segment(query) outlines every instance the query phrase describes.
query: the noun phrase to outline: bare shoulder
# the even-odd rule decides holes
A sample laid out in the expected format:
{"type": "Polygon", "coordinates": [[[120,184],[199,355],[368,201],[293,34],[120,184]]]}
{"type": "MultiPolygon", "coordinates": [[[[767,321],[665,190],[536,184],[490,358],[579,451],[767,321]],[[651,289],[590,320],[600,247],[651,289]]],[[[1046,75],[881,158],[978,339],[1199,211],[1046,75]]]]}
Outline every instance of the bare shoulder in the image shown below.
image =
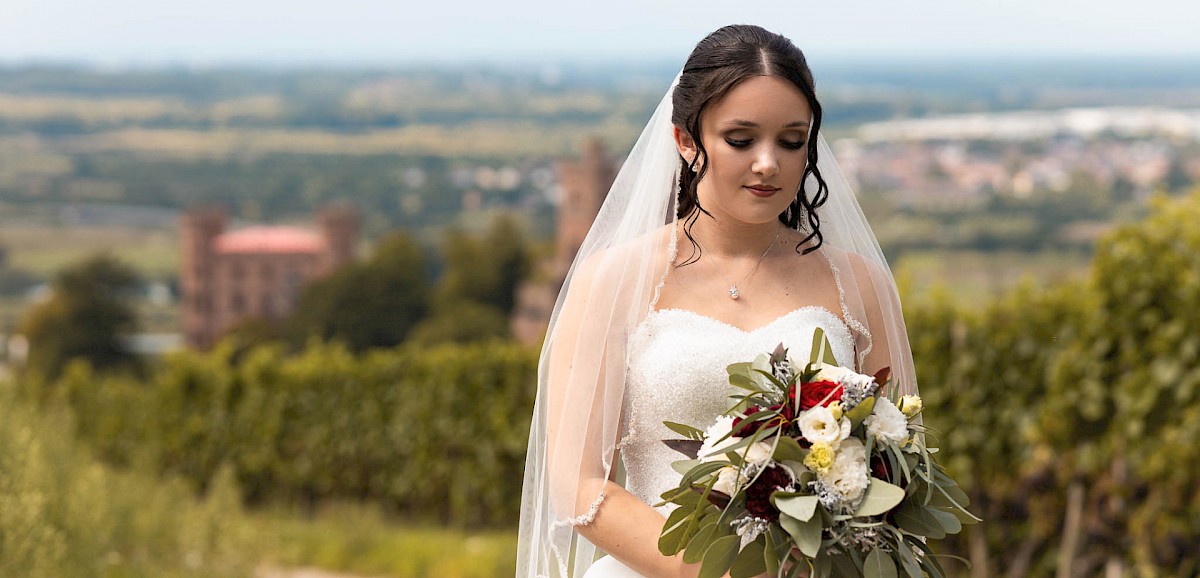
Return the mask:
{"type": "Polygon", "coordinates": [[[674,225],[667,224],[632,239],[602,248],[576,262],[572,274],[572,283],[584,282],[590,284],[600,280],[611,282],[616,279],[629,278],[628,272],[643,267],[655,268],[667,266],[670,258],[671,241],[674,234],[674,225]]]}
{"type": "Polygon", "coordinates": [[[835,246],[824,244],[821,249],[836,266],[845,274],[849,274],[854,276],[855,281],[862,282],[873,280],[877,282],[881,280],[890,278],[890,274],[886,266],[873,259],[867,257],[859,253],[850,251],[835,246]]]}

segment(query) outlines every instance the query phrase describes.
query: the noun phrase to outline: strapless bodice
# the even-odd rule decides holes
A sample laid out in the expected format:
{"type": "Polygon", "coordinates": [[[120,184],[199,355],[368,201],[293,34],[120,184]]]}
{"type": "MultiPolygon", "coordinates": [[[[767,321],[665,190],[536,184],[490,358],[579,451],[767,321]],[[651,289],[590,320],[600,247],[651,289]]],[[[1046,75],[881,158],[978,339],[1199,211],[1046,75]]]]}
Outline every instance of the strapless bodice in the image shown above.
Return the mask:
{"type": "MultiPolygon", "coordinates": [[[[854,351],[850,331],[838,316],[823,307],[807,306],[792,311],[755,330],[746,331],[715,319],[686,310],[666,309],[651,311],[630,337],[626,387],[623,410],[621,454],[626,473],[626,488],[643,502],[652,505],[659,502],[661,494],[677,485],[681,477],[670,464],[685,457],[664,445],[661,440],[681,437],[663,425],[664,421],[678,422],[705,429],[733,403],[728,396],[738,391],[728,383],[726,367],[733,363],[751,360],[783,343],[797,361],[807,361],[815,329],[819,326],[826,332],[835,358],[844,364],[852,364],[854,351]]],[[[669,511],[664,507],[659,509],[665,516],[669,511]]]]}

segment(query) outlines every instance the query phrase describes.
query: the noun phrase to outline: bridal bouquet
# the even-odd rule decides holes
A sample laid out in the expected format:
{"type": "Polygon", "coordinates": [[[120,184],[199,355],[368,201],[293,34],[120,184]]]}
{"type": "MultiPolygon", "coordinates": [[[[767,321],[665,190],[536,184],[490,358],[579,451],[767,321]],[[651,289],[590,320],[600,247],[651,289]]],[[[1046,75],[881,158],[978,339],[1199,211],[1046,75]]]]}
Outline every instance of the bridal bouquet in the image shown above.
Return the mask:
{"type": "Polygon", "coordinates": [[[665,421],[666,426],[687,439],[664,442],[690,458],[672,464],[683,476],[678,487],[662,494],[663,504],[675,504],[659,539],[659,550],[669,556],[683,551],[686,563],[701,563],[700,578],[747,578],[764,573],[791,578],[807,569],[812,577],[943,577],[945,573],[925,540],[959,532],[963,524],[979,521],[967,511],[968,498],[932,457],[936,450],[923,445],[924,428],[915,421],[923,406],[919,396],[904,396],[897,400],[887,397],[889,369],[869,377],[839,366],[833,358],[823,332],[817,329],[809,362],[802,366],[790,359],[782,345],[771,354],[728,366],[730,383],[746,392],[731,397],[737,402],[707,430],[665,421]]]}

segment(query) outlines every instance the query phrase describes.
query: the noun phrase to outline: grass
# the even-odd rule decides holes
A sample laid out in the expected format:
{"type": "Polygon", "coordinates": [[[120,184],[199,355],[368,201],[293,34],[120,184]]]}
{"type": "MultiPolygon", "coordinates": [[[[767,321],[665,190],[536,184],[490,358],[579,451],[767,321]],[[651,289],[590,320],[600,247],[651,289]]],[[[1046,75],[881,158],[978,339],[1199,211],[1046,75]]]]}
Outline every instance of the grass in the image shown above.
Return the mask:
{"type": "Polygon", "coordinates": [[[124,226],[89,226],[27,225],[4,223],[0,233],[0,245],[8,250],[8,266],[26,271],[42,278],[51,278],[59,269],[99,252],[107,252],[131,266],[146,278],[167,278],[176,274],[179,266],[179,249],[177,232],[167,229],[149,229],[124,226]]]}
{"type": "Polygon", "coordinates": [[[312,567],[358,575],[398,578],[509,578],[515,573],[516,551],[516,531],[467,532],[433,527],[407,525],[385,519],[375,508],[360,505],[340,504],[325,508],[312,517],[287,511],[262,512],[252,515],[251,523],[262,542],[269,544],[263,564],[283,568],[312,567]]]}

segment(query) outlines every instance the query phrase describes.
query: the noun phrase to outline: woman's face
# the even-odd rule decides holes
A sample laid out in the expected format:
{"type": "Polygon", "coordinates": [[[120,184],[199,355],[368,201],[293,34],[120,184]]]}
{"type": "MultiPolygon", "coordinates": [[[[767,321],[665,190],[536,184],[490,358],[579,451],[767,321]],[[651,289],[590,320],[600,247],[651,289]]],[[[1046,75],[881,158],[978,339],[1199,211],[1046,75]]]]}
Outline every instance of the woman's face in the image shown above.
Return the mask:
{"type": "MultiPolygon", "coordinates": [[[[709,106],[700,116],[701,136],[708,158],[701,158],[696,168],[707,162],[708,171],[697,185],[700,204],[719,221],[759,224],[775,221],[795,199],[806,164],[808,134],[812,116],[811,109],[802,92],[786,79],[774,76],[754,76],[739,82],[723,98],[709,106]]],[[[689,161],[697,154],[694,141],[683,131],[676,127],[676,139],[680,154],[689,161]]]]}

